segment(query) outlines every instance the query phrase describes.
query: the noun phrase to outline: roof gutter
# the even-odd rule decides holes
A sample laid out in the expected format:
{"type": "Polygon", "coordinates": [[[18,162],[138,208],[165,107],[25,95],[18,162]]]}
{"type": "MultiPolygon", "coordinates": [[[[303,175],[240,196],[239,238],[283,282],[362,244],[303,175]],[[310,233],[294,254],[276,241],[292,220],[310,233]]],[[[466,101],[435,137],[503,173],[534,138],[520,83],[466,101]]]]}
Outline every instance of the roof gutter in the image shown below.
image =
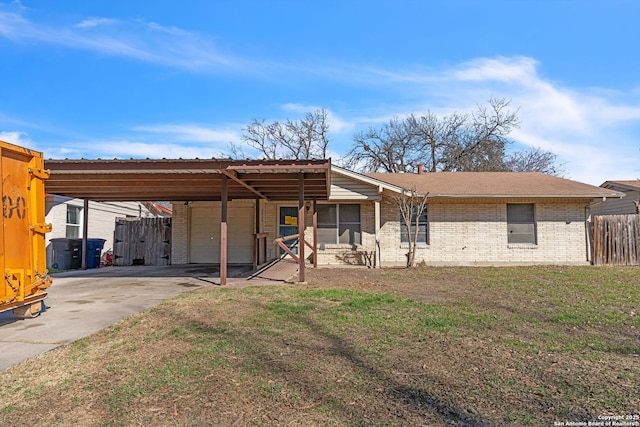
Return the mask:
{"type": "Polygon", "coordinates": [[[624,194],[619,195],[615,194],[601,195],[575,194],[560,195],[556,194],[483,194],[431,194],[431,198],[437,197],[444,198],[521,198],[559,198],[557,199],[566,198],[602,198],[604,202],[608,198],[616,198],[620,199],[624,197],[624,194]]]}

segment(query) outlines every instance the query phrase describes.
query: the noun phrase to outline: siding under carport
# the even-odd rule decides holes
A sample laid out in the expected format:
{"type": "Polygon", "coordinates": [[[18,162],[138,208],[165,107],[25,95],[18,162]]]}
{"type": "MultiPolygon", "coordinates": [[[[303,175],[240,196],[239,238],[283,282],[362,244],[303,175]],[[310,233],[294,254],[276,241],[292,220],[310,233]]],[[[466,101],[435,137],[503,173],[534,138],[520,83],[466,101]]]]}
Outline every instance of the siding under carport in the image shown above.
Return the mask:
{"type": "MultiPolygon", "coordinates": [[[[220,263],[220,232],[221,204],[217,202],[208,202],[194,203],[189,204],[189,263],[220,263]]],[[[254,220],[254,201],[239,200],[230,202],[228,206],[228,216],[233,219],[228,225],[228,264],[242,264],[251,265],[253,260],[254,220]]]]}

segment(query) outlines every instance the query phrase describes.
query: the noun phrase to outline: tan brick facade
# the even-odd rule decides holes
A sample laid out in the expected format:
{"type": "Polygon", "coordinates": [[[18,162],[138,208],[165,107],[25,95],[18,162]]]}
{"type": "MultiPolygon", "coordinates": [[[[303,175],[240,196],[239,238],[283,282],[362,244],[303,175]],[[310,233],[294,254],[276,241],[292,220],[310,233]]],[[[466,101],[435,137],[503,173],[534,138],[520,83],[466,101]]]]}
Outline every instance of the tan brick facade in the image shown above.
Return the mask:
{"type": "MultiPolygon", "coordinates": [[[[370,201],[340,201],[340,204],[359,204],[361,216],[361,245],[337,244],[327,244],[323,245],[324,249],[320,248],[318,252],[318,265],[363,265],[371,267],[375,265],[375,253],[376,249],[375,238],[374,202],[370,201]]],[[[308,241],[312,241],[312,230],[307,229],[307,237],[308,241]]]]}
{"type": "MultiPolygon", "coordinates": [[[[419,245],[416,254],[416,262],[424,261],[428,265],[485,265],[588,264],[588,249],[585,222],[585,210],[588,205],[588,200],[559,200],[510,199],[506,200],[471,200],[463,202],[428,203],[428,245],[419,245]],[[512,245],[507,243],[507,203],[534,203],[537,245],[522,244],[512,245]]],[[[382,203],[381,252],[382,265],[405,265],[408,246],[400,244],[400,217],[397,207],[386,197],[382,203]]]]}
{"type": "Polygon", "coordinates": [[[174,203],[172,206],[172,236],[171,259],[171,264],[187,264],[189,261],[188,257],[189,233],[189,222],[188,205],[184,203],[174,203]]]}
{"type": "MultiPolygon", "coordinates": [[[[567,265],[588,263],[588,249],[585,225],[585,211],[589,200],[561,199],[471,199],[463,201],[433,202],[428,204],[428,244],[419,245],[416,256],[416,263],[424,262],[428,265],[534,265],[554,264],[567,265]],[[511,245],[507,243],[507,203],[534,203],[537,244],[533,245],[525,244],[511,245]]],[[[376,266],[376,256],[374,201],[343,201],[339,203],[356,203],[361,205],[362,245],[331,244],[319,245],[318,256],[318,265],[357,265],[376,266]]],[[[400,216],[398,207],[386,196],[381,202],[380,255],[382,266],[405,266],[408,246],[400,243],[400,216]]],[[[188,254],[189,234],[188,206],[177,202],[173,207],[172,248],[172,264],[181,264],[189,262],[188,254]]],[[[273,259],[278,256],[277,246],[273,243],[278,231],[278,210],[280,206],[297,206],[297,202],[261,202],[261,231],[267,233],[268,259],[273,259]]],[[[312,209],[305,214],[306,238],[308,242],[313,242],[312,209]]],[[[304,254],[310,256],[311,250],[307,247],[304,254]]]]}

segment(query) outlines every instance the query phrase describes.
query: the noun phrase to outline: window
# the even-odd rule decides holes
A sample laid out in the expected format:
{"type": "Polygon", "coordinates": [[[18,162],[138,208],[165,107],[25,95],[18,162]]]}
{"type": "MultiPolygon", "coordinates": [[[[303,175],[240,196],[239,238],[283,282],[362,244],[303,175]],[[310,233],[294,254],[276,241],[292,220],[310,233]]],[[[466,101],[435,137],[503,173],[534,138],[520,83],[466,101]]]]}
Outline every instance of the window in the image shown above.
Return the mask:
{"type": "Polygon", "coordinates": [[[360,208],[359,204],[325,204],[317,206],[318,220],[318,243],[333,244],[339,243],[344,244],[361,244],[361,229],[360,208]]]}
{"type": "MultiPolygon", "coordinates": [[[[428,232],[427,209],[425,205],[425,208],[420,215],[418,223],[418,227],[417,244],[428,244],[428,232]]],[[[409,244],[409,235],[407,226],[402,215],[400,215],[400,221],[401,243],[409,244]]],[[[416,210],[414,209],[410,224],[412,235],[415,231],[416,227],[415,223],[416,219],[416,210]]]]}
{"type": "Polygon", "coordinates": [[[79,238],[81,233],[80,232],[82,212],[82,208],[74,206],[67,205],[66,233],[66,238],[79,238]]]}
{"type": "Polygon", "coordinates": [[[534,204],[507,204],[508,244],[536,244],[536,233],[534,209],[534,204]]]}

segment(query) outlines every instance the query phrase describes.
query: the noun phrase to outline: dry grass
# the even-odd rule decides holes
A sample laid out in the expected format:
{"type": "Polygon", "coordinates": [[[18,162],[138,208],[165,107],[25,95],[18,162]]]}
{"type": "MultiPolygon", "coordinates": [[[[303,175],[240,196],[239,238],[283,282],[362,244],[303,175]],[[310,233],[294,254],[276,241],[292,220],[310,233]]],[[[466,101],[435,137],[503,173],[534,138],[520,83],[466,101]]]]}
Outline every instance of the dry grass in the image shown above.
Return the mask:
{"type": "Polygon", "coordinates": [[[554,421],[593,421],[600,415],[631,415],[640,409],[640,335],[638,269],[629,268],[427,268],[408,270],[321,269],[308,271],[309,285],[210,290],[185,294],[73,344],[42,355],[0,373],[0,425],[74,425],[83,426],[152,425],[223,426],[258,425],[469,425],[553,425],[554,421]]]}

